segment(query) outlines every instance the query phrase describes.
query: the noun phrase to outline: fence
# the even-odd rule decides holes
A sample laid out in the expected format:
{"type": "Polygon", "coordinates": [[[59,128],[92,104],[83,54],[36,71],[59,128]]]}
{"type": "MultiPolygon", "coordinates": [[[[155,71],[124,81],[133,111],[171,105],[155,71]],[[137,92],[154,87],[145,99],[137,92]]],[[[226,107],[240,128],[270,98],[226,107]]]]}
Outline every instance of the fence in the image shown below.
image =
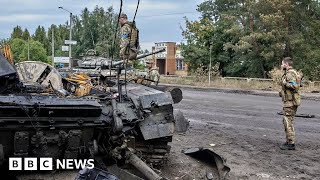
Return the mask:
{"type": "MultiPolygon", "coordinates": [[[[171,75],[169,76],[161,76],[160,81],[160,82],[165,83],[179,84],[199,86],[206,86],[219,87],[234,88],[249,89],[278,90],[281,88],[279,84],[279,82],[277,82],[272,79],[254,78],[232,77],[216,77],[212,80],[210,84],[209,85],[208,78],[205,77],[201,78],[193,76],[179,76],[171,75]]],[[[320,89],[320,81],[303,81],[301,90],[306,92],[319,91],[320,89]]]]}

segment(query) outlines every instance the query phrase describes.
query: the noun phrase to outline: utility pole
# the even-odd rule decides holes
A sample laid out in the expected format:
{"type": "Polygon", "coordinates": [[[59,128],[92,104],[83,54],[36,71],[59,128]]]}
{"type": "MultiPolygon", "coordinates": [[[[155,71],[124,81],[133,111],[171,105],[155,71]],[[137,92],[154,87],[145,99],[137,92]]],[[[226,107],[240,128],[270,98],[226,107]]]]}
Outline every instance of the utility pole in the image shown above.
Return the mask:
{"type": "MultiPolygon", "coordinates": [[[[69,39],[71,42],[72,39],[72,14],[70,11],[70,30],[69,39]]],[[[69,45],[69,68],[71,69],[72,64],[71,55],[71,43],[69,45]]]]}
{"type": "Polygon", "coordinates": [[[51,28],[52,32],[52,44],[51,42],[52,46],[52,66],[54,66],[54,28],[53,27],[51,28]]]}
{"type": "Polygon", "coordinates": [[[211,65],[212,67],[211,62],[212,61],[211,58],[212,54],[211,56],[212,52],[212,45],[210,45],[210,57],[209,70],[209,86],[211,83],[211,65]]]}
{"type": "Polygon", "coordinates": [[[72,53],[71,48],[72,34],[72,12],[71,12],[67,10],[62,7],[58,7],[58,8],[66,11],[69,12],[70,16],[70,20],[69,25],[70,23],[70,27],[69,42],[70,40],[69,45],[69,68],[71,69],[72,62],[71,57],[71,51],[72,53]]]}
{"type": "Polygon", "coordinates": [[[28,61],[30,61],[30,38],[28,38],[28,61]]]}

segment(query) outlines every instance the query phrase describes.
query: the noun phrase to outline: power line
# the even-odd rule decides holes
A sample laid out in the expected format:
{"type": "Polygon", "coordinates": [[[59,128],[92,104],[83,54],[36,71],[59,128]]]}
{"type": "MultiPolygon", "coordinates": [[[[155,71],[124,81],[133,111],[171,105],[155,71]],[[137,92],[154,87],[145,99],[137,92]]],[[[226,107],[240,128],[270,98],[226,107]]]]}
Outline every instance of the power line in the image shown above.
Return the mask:
{"type": "Polygon", "coordinates": [[[187,14],[200,13],[197,11],[193,11],[191,12],[183,12],[177,13],[163,14],[154,15],[142,16],[137,16],[140,18],[152,17],[163,16],[178,15],[183,14],[187,14]]]}

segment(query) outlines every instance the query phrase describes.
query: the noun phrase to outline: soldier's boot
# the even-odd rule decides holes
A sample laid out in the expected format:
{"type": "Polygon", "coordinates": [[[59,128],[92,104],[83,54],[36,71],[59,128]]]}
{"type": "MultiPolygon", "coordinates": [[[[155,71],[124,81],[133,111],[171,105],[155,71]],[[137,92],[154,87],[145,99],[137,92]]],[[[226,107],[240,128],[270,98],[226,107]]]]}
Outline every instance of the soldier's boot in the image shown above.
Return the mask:
{"type": "Polygon", "coordinates": [[[281,151],[282,150],[295,150],[295,144],[288,144],[287,142],[285,143],[280,146],[281,151]]]}
{"type": "Polygon", "coordinates": [[[295,150],[295,144],[288,144],[288,150],[295,150]]]}
{"type": "Polygon", "coordinates": [[[282,150],[288,150],[288,143],[286,142],[282,144],[281,143],[280,148],[282,150]]]}

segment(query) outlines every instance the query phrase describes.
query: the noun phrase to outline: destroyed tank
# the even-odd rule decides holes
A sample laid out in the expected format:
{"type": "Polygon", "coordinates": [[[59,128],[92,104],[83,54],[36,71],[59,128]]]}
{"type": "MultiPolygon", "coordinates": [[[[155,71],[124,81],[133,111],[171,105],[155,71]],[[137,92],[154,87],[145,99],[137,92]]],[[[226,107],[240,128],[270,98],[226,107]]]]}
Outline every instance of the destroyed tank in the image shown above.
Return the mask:
{"type": "Polygon", "coordinates": [[[149,179],[157,179],[161,177],[149,167],[162,166],[167,160],[170,150],[170,143],[175,130],[185,131],[189,124],[184,118],[174,119],[173,104],[181,102],[182,96],[181,90],[176,88],[170,89],[162,87],[150,87],[135,83],[130,83],[119,80],[109,80],[114,82],[108,91],[95,90],[94,86],[92,92],[79,98],[65,88],[64,79],[56,69],[50,65],[39,62],[22,62],[13,66],[0,54],[0,164],[6,164],[9,157],[51,157],[55,159],[84,158],[92,157],[99,167],[114,163],[119,166],[129,164],[133,165],[149,179]]]}
{"type": "MultiPolygon", "coordinates": [[[[116,77],[116,73],[115,68],[116,67],[124,63],[124,61],[122,60],[113,60],[109,58],[102,56],[104,55],[98,56],[96,55],[96,51],[92,49],[89,49],[84,55],[81,59],[76,61],[76,66],[71,69],[69,68],[61,68],[60,67],[59,72],[64,73],[80,73],[88,75],[93,78],[101,78],[112,77],[116,77]]],[[[160,50],[138,55],[136,59],[137,60],[144,58],[148,56],[163,52],[166,50],[164,49],[160,49],[160,50]]],[[[130,73],[139,76],[146,76],[148,73],[144,71],[136,71],[132,73],[129,68],[126,73],[130,73]]],[[[124,69],[122,69],[121,73],[123,74],[125,73],[124,69]]]]}

